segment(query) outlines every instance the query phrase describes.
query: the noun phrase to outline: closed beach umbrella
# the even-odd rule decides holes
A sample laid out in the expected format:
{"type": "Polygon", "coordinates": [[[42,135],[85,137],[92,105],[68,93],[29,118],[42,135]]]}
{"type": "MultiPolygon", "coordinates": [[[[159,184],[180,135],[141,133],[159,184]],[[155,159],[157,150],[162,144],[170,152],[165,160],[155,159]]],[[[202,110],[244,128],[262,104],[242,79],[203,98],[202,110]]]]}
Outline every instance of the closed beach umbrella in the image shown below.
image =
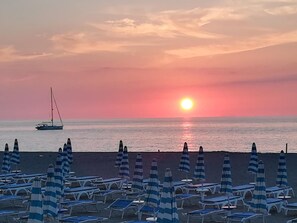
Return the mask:
{"type": "Polygon", "coordinates": [[[253,143],[252,146],[251,152],[250,159],[248,167],[248,172],[254,174],[256,174],[258,169],[258,157],[256,145],[257,144],[253,143]]]}
{"type": "Polygon", "coordinates": [[[142,156],[141,154],[137,154],[135,165],[133,178],[132,183],[132,189],[142,191],[143,189],[143,167],[142,156]]]}
{"type": "Polygon", "coordinates": [[[130,179],[129,163],[128,156],[128,151],[126,146],[125,145],[123,152],[123,156],[119,171],[119,176],[124,179],[130,179]]]}
{"type": "Polygon", "coordinates": [[[147,192],[146,203],[146,205],[150,206],[157,209],[160,202],[160,188],[158,176],[158,170],[157,163],[156,159],[153,159],[151,166],[150,172],[149,179],[146,192],[147,192]]]}
{"type": "Polygon", "coordinates": [[[57,217],[58,208],[57,204],[56,189],[56,183],[54,173],[54,166],[51,164],[50,163],[47,173],[47,178],[44,196],[44,201],[43,205],[44,211],[44,215],[51,216],[55,218],[57,217]]]}
{"type": "Polygon", "coordinates": [[[120,167],[123,155],[123,143],[121,139],[119,143],[119,148],[116,159],[115,163],[115,167],[120,167]]]}
{"type": "Polygon", "coordinates": [[[259,161],[258,166],[258,171],[256,177],[256,181],[255,188],[253,192],[252,199],[250,206],[251,206],[251,210],[255,212],[259,212],[265,214],[267,213],[267,206],[266,193],[265,174],[264,169],[264,165],[262,161],[259,161]]]}
{"type": "Polygon", "coordinates": [[[11,169],[10,164],[10,160],[9,147],[7,143],[5,144],[5,148],[3,156],[2,171],[2,173],[6,174],[10,172],[11,169]]]}
{"type": "Polygon", "coordinates": [[[193,178],[197,180],[204,181],[205,179],[205,174],[204,157],[203,148],[204,147],[200,146],[198,154],[198,156],[194,172],[194,174],[193,178]]]}
{"type": "Polygon", "coordinates": [[[157,222],[160,223],[178,223],[179,219],[177,211],[177,206],[175,198],[174,188],[172,180],[172,176],[171,169],[167,168],[165,173],[165,177],[163,185],[163,189],[161,193],[161,197],[160,201],[159,210],[157,217],[157,222]]]}
{"type": "Polygon", "coordinates": [[[277,186],[284,187],[288,186],[287,176],[287,172],[286,163],[285,154],[283,150],[282,150],[279,157],[278,167],[277,174],[277,178],[276,182],[277,186]]]}
{"type": "Polygon", "coordinates": [[[67,148],[67,144],[64,144],[62,156],[62,158],[63,156],[62,161],[63,177],[66,178],[64,177],[68,176],[70,170],[69,169],[70,167],[69,166],[68,153],[67,148]]]}
{"type": "Polygon", "coordinates": [[[56,163],[54,171],[54,176],[56,188],[56,197],[57,201],[58,201],[62,200],[64,192],[64,182],[62,166],[62,156],[58,155],[56,159],[56,163]]]}
{"type": "Polygon", "coordinates": [[[73,163],[73,159],[72,146],[70,138],[67,139],[67,145],[66,143],[67,147],[67,153],[69,165],[71,165],[73,163]]]}
{"type": "Polygon", "coordinates": [[[179,166],[179,170],[188,173],[190,172],[190,165],[189,156],[187,143],[185,141],[182,154],[179,166]]]}
{"type": "Polygon", "coordinates": [[[35,178],[32,185],[31,194],[30,205],[29,214],[28,223],[43,223],[43,212],[42,197],[41,186],[41,182],[39,178],[35,178]]]}
{"type": "Polygon", "coordinates": [[[221,181],[221,185],[220,192],[222,193],[226,193],[228,195],[232,194],[232,185],[231,170],[231,166],[229,156],[228,154],[225,154],[224,158],[222,174],[221,181]]]}
{"type": "Polygon", "coordinates": [[[17,168],[17,167],[20,163],[20,156],[19,151],[18,140],[16,139],[15,138],[13,150],[11,157],[11,163],[16,165],[16,170],[17,168]]]}

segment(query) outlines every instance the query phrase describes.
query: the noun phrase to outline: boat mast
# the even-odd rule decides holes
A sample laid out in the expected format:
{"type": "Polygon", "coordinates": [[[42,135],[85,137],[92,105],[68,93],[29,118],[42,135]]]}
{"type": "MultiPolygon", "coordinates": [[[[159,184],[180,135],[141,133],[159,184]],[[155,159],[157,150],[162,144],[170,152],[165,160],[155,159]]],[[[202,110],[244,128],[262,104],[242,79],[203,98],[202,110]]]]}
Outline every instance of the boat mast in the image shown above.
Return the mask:
{"type": "Polygon", "coordinates": [[[53,127],[53,98],[52,91],[52,87],[50,88],[51,98],[51,121],[53,127]]]}

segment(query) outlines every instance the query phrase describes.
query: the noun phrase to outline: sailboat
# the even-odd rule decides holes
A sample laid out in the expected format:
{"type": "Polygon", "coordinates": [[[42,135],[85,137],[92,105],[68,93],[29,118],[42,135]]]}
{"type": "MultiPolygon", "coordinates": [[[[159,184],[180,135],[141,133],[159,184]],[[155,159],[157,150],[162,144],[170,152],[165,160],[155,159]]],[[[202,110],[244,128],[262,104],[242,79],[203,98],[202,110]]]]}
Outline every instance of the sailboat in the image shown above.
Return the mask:
{"type": "Polygon", "coordinates": [[[52,88],[50,88],[51,104],[51,118],[50,122],[42,122],[38,124],[37,124],[35,128],[38,130],[63,130],[63,124],[57,104],[55,98],[53,94],[52,88]],[[54,124],[54,109],[53,104],[54,104],[58,114],[60,121],[60,125],[54,124]]]}

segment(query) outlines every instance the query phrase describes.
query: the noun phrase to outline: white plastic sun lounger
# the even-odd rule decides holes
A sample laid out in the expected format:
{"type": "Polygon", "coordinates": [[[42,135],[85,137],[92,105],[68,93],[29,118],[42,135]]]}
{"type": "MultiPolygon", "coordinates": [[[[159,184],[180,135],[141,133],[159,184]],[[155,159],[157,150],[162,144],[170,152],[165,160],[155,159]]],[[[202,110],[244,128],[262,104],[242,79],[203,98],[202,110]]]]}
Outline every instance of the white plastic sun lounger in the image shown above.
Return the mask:
{"type": "MultiPolygon", "coordinates": [[[[274,207],[279,214],[283,205],[286,201],[282,199],[276,198],[267,198],[267,208],[268,214],[271,210],[271,208],[272,210],[274,207]]],[[[249,210],[250,208],[250,202],[245,202],[245,204],[248,208],[249,210]]]]}
{"type": "Polygon", "coordinates": [[[297,211],[297,202],[293,202],[295,203],[284,203],[281,208],[281,210],[283,210],[286,216],[289,210],[290,211],[297,211]]]}
{"type": "Polygon", "coordinates": [[[231,215],[227,215],[227,223],[234,222],[240,222],[244,223],[246,222],[250,222],[250,220],[256,218],[260,218],[260,216],[263,220],[263,223],[265,222],[265,215],[259,213],[249,212],[237,212],[233,213],[229,214],[231,215]]]}
{"type": "Polygon", "coordinates": [[[68,182],[73,183],[77,182],[80,186],[81,187],[83,187],[87,185],[85,184],[91,183],[95,181],[102,180],[102,178],[97,176],[82,176],[78,177],[75,176],[67,178],[67,180],[68,182]]]}
{"type": "Polygon", "coordinates": [[[293,188],[289,186],[285,187],[271,186],[273,187],[267,187],[266,190],[267,197],[271,196],[273,197],[277,197],[281,195],[287,195],[292,194],[290,195],[295,196],[294,193],[294,192],[293,188]]]}
{"type": "Polygon", "coordinates": [[[187,215],[187,223],[189,223],[191,218],[199,218],[201,219],[201,223],[203,223],[206,217],[214,217],[218,215],[219,214],[224,212],[225,211],[221,209],[211,208],[206,208],[208,209],[204,209],[194,210],[183,214],[187,215]]]}
{"type": "Polygon", "coordinates": [[[244,198],[248,192],[249,193],[252,194],[252,193],[254,189],[254,185],[252,184],[243,184],[245,185],[240,185],[232,187],[233,193],[233,194],[238,195],[244,198]]]}
{"type": "Polygon", "coordinates": [[[18,195],[18,193],[22,191],[26,193],[28,195],[30,192],[32,185],[31,183],[23,183],[21,184],[7,184],[3,186],[0,187],[0,189],[2,189],[4,194],[7,193],[13,195],[18,195]]]}
{"type": "Polygon", "coordinates": [[[187,192],[188,194],[191,191],[196,191],[203,188],[204,190],[206,189],[212,193],[210,194],[213,194],[220,190],[220,184],[218,183],[204,183],[202,184],[189,184],[184,187],[184,188],[187,192]]]}
{"type": "Polygon", "coordinates": [[[106,220],[108,219],[104,217],[92,216],[69,216],[71,217],[66,217],[59,220],[61,222],[75,223],[79,223],[96,222],[101,222],[106,220]]]}
{"type": "Polygon", "coordinates": [[[21,196],[11,195],[0,195],[0,203],[3,204],[1,203],[6,204],[11,204],[12,206],[16,206],[16,201],[21,201],[23,200],[21,196]]]}
{"type": "Polygon", "coordinates": [[[129,209],[137,209],[137,206],[133,204],[133,200],[122,199],[118,199],[116,200],[107,207],[107,209],[110,209],[110,213],[109,217],[111,217],[113,211],[118,211],[122,212],[122,214],[121,218],[123,219],[125,211],[129,209]]]}
{"type": "Polygon", "coordinates": [[[228,196],[224,195],[225,196],[219,196],[210,198],[206,198],[202,201],[200,201],[200,202],[204,210],[206,206],[213,206],[219,208],[220,208],[225,205],[230,204],[237,205],[238,201],[242,201],[243,203],[243,198],[240,196],[232,195],[228,196]]]}
{"type": "Polygon", "coordinates": [[[19,174],[14,176],[14,179],[18,182],[28,183],[33,181],[35,177],[41,177],[39,178],[46,177],[46,174],[42,173],[37,173],[35,174],[19,174]]]}
{"type": "Polygon", "coordinates": [[[98,186],[102,186],[107,190],[111,190],[111,189],[114,185],[117,189],[121,189],[122,185],[124,181],[122,178],[109,178],[107,179],[103,179],[92,182],[93,184],[98,186]]]}
{"type": "Polygon", "coordinates": [[[176,194],[176,201],[179,202],[180,200],[181,204],[180,209],[182,209],[185,201],[188,200],[195,198],[200,197],[198,194],[194,194],[186,193],[188,194],[182,193],[180,194],[176,194]]]}
{"type": "Polygon", "coordinates": [[[97,187],[75,187],[73,188],[66,188],[64,191],[65,196],[72,196],[75,200],[79,200],[81,196],[85,195],[86,196],[90,199],[92,198],[93,194],[99,190],[97,187]]]}

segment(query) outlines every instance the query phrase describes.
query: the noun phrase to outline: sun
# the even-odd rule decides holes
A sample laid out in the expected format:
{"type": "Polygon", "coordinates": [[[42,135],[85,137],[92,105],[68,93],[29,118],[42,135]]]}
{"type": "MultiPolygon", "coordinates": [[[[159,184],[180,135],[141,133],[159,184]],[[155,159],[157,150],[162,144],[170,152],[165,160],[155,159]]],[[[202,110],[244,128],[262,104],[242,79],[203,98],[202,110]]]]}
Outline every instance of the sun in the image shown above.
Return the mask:
{"type": "Polygon", "coordinates": [[[182,99],[180,104],[182,109],[185,110],[191,110],[193,107],[193,103],[192,99],[188,98],[183,98],[185,99],[182,99]]]}

